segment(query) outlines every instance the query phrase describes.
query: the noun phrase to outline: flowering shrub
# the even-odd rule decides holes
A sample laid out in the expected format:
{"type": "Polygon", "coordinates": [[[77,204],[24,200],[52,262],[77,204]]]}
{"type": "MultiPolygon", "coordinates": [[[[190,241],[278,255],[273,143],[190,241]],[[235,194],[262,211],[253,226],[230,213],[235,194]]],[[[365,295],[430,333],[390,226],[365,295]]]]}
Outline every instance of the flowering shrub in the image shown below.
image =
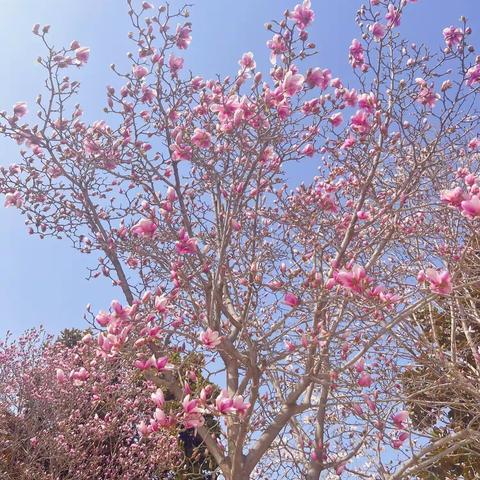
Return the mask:
{"type": "Polygon", "coordinates": [[[148,388],[119,356],[109,362],[99,361],[89,335],[77,344],[69,347],[44,336],[41,331],[33,330],[27,332],[16,342],[5,341],[0,344],[0,471],[2,478],[19,480],[36,479],[122,479],[143,478],[167,478],[166,473],[180,464],[182,457],[175,430],[167,429],[153,433],[148,440],[141,441],[137,426],[152,404],[148,388]]]}

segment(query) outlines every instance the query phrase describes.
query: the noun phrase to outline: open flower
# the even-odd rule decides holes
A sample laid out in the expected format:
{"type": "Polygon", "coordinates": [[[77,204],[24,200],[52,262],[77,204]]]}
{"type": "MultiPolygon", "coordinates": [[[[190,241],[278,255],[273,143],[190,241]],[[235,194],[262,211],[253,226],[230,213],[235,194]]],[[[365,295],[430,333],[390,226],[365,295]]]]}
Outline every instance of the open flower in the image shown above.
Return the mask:
{"type": "Polygon", "coordinates": [[[214,349],[220,344],[222,340],[218,332],[214,331],[209,328],[207,328],[207,330],[203,332],[200,333],[199,338],[202,343],[206,348],[210,349],[214,349]]]}
{"type": "Polygon", "coordinates": [[[132,227],[131,231],[135,234],[140,236],[149,237],[153,237],[157,229],[157,225],[153,221],[149,219],[143,218],[137,224],[132,227]]]}
{"type": "Polygon", "coordinates": [[[79,63],[83,64],[88,62],[90,51],[91,50],[87,47],[80,47],[75,50],[75,56],[79,63]]]}
{"type": "Polygon", "coordinates": [[[451,279],[451,275],[447,270],[443,270],[439,271],[433,268],[429,268],[425,270],[425,276],[430,285],[430,290],[434,293],[441,295],[448,295],[453,290],[451,279]]]}
{"type": "Polygon", "coordinates": [[[304,79],[303,75],[299,74],[295,74],[290,71],[288,71],[285,76],[282,84],[284,95],[288,97],[292,97],[293,96],[302,90],[303,82],[304,84],[304,79]]]}
{"type": "Polygon", "coordinates": [[[311,8],[311,0],[304,0],[302,4],[297,4],[294,9],[290,14],[290,18],[294,19],[297,26],[300,30],[303,30],[310,25],[313,21],[315,17],[314,11],[311,8]]]}

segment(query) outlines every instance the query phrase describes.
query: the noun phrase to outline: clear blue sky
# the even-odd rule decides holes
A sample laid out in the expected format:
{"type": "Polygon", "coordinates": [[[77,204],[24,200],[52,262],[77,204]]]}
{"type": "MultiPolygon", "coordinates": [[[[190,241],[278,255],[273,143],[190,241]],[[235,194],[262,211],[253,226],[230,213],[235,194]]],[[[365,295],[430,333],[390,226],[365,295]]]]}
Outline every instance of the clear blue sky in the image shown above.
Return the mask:
{"type": "MultiPolygon", "coordinates": [[[[51,38],[56,45],[67,44],[74,39],[91,48],[90,62],[81,72],[75,72],[82,84],[80,100],[90,121],[101,118],[105,95],[105,86],[111,82],[110,63],[125,64],[125,53],[134,46],[125,37],[129,29],[126,0],[1,0],[0,51],[3,66],[0,81],[0,109],[9,109],[17,101],[26,100],[31,106],[42,85],[42,71],[35,60],[42,52],[40,41],[30,33],[33,23],[51,24],[51,38]]],[[[2,274],[0,278],[0,338],[8,329],[17,334],[29,327],[42,324],[52,333],[68,326],[82,326],[85,305],[90,302],[95,310],[107,307],[112,298],[122,297],[103,279],[86,282],[86,268],[95,259],[75,252],[67,241],[42,240],[27,235],[22,218],[16,210],[0,208],[0,250],[2,254],[2,274]]],[[[219,73],[223,75],[236,72],[238,60],[243,52],[254,51],[258,67],[268,68],[268,53],[264,45],[270,35],[263,27],[265,22],[280,15],[285,8],[295,6],[296,0],[198,0],[192,10],[193,41],[187,55],[188,68],[207,77],[219,73]]],[[[335,75],[349,81],[350,71],[347,60],[347,47],[357,32],[354,20],[355,10],[363,3],[359,0],[311,0],[317,17],[309,32],[320,53],[314,64],[323,68],[329,67],[335,75]]],[[[402,31],[413,41],[438,47],[442,45],[441,31],[446,26],[457,23],[461,14],[468,17],[475,33],[473,38],[479,48],[480,10],[480,0],[419,0],[418,4],[411,6],[402,22],[402,31]]],[[[18,160],[17,146],[2,139],[0,143],[0,163],[5,166],[18,160]]],[[[314,170],[299,172],[299,178],[308,178],[314,170]]],[[[170,4],[180,4],[174,0],[170,4]]]]}

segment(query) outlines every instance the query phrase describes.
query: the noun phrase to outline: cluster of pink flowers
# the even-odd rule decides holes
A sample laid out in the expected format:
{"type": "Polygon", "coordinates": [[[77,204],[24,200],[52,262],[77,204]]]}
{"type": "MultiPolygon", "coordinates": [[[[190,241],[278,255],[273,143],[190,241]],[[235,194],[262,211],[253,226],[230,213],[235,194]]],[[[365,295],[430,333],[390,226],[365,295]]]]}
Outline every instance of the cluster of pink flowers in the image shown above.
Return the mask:
{"type": "Polygon", "coordinates": [[[176,242],[175,246],[177,253],[181,255],[194,254],[197,250],[197,238],[190,238],[185,229],[182,228],[178,233],[179,240],[176,242]]]}
{"type": "Polygon", "coordinates": [[[19,208],[22,206],[23,202],[23,198],[20,192],[16,191],[15,192],[7,193],[5,196],[4,206],[7,207],[11,207],[13,206],[19,208]]]}
{"type": "Polygon", "coordinates": [[[460,187],[456,187],[452,189],[442,191],[440,197],[442,202],[459,210],[466,218],[474,219],[480,216],[480,188],[478,184],[478,180],[476,176],[470,173],[464,174],[464,180],[468,190],[466,191],[460,187]]]}
{"type": "Polygon", "coordinates": [[[396,429],[399,430],[396,438],[392,442],[393,448],[397,449],[401,448],[403,444],[409,437],[408,432],[404,431],[406,428],[406,423],[405,423],[408,419],[409,415],[408,411],[402,410],[392,415],[392,420],[396,429]]]}
{"type": "Polygon", "coordinates": [[[365,63],[364,49],[361,43],[357,39],[353,39],[351,44],[349,48],[349,57],[350,63],[354,69],[358,67],[362,68],[365,63]]]}
{"type": "Polygon", "coordinates": [[[432,85],[428,85],[423,78],[416,78],[416,82],[420,89],[416,99],[421,104],[430,108],[433,108],[440,97],[440,95],[435,93],[432,85]]]}
{"type": "Polygon", "coordinates": [[[452,281],[451,276],[448,270],[437,270],[432,268],[428,268],[424,271],[420,271],[416,279],[420,282],[428,282],[430,290],[434,293],[441,295],[447,295],[451,293],[453,289],[452,281]]]}
{"type": "Polygon", "coordinates": [[[331,288],[336,284],[341,286],[347,290],[358,294],[362,293],[370,286],[373,279],[368,276],[364,268],[359,265],[355,264],[348,268],[339,270],[334,272],[334,277],[328,282],[328,287],[331,288]]]}
{"type": "Polygon", "coordinates": [[[113,356],[120,351],[127,339],[132,327],[130,321],[135,315],[137,308],[137,303],[131,307],[123,307],[117,300],[113,300],[111,304],[111,314],[101,311],[95,318],[96,322],[106,330],[98,335],[97,340],[102,356],[113,356]]]}
{"type": "MultiPolygon", "coordinates": [[[[197,429],[205,424],[205,415],[212,414],[221,416],[235,414],[242,416],[249,410],[250,404],[244,401],[242,395],[237,395],[230,397],[225,389],[221,390],[220,394],[213,400],[212,396],[214,388],[210,385],[202,389],[198,398],[192,398],[190,393],[186,394],[181,403],[181,408],[176,415],[164,412],[166,404],[163,391],[159,388],[151,394],[151,399],[155,405],[155,409],[147,424],[143,419],[137,426],[138,431],[142,437],[146,437],[157,431],[180,424],[186,429],[197,429]]],[[[190,391],[188,387],[186,391],[190,391]]]]}

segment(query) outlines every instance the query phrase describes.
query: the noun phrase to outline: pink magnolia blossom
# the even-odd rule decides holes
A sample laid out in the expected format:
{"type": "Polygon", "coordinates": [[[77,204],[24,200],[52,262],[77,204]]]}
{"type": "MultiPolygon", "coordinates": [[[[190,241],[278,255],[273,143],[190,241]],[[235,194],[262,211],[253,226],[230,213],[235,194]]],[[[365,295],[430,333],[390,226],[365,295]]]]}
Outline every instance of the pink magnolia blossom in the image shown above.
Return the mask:
{"type": "Polygon", "coordinates": [[[305,146],[302,150],[302,154],[307,155],[305,156],[311,157],[314,155],[315,151],[315,149],[313,145],[309,143],[310,144],[305,145],[305,146]]]}
{"type": "Polygon", "coordinates": [[[111,308],[113,312],[113,317],[120,320],[125,320],[129,319],[130,315],[134,314],[136,308],[127,306],[128,307],[123,307],[121,303],[117,300],[112,300],[111,304],[111,308]]]}
{"type": "Polygon", "coordinates": [[[176,46],[180,49],[187,49],[191,42],[191,32],[192,30],[190,24],[186,24],[182,26],[177,26],[176,35],[176,46]]]}
{"type": "Polygon", "coordinates": [[[140,435],[140,436],[144,437],[148,436],[149,432],[149,430],[147,424],[143,420],[137,425],[137,429],[140,435]]]}
{"type": "Polygon", "coordinates": [[[340,147],[342,149],[348,149],[352,148],[355,144],[356,143],[356,139],[352,137],[347,137],[344,141],[340,147]]]}
{"type": "Polygon", "coordinates": [[[387,13],[385,16],[386,20],[388,20],[388,26],[391,27],[395,27],[400,25],[400,20],[401,16],[399,11],[398,10],[393,4],[389,4],[387,13]]]}
{"type": "Polygon", "coordinates": [[[304,84],[304,79],[303,75],[299,74],[295,74],[290,71],[288,71],[285,76],[282,84],[283,88],[284,94],[289,97],[293,96],[302,90],[303,82],[304,84]]]}
{"type": "Polygon", "coordinates": [[[451,275],[447,270],[443,270],[439,271],[433,268],[429,268],[425,270],[425,276],[430,285],[430,290],[434,293],[442,295],[447,295],[451,292],[453,288],[451,280],[451,275]]]}
{"type": "Polygon", "coordinates": [[[151,398],[152,400],[159,409],[162,409],[165,403],[165,399],[164,396],[162,389],[158,388],[155,392],[151,394],[151,398]]]}
{"type": "Polygon", "coordinates": [[[363,93],[358,96],[358,106],[363,110],[369,113],[373,113],[375,109],[377,104],[377,100],[372,92],[368,93],[363,93]]]}
{"type": "Polygon", "coordinates": [[[251,405],[250,403],[244,401],[243,397],[240,395],[235,395],[233,398],[233,407],[235,410],[237,414],[241,415],[241,416],[246,414],[251,405]]]}
{"type": "Polygon", "coordinates": [[[406,427],[405,423],[408,419],[409,415],[408,411],[404,410],[396,413],[392,415],[392,419],[397,429],[405,429],[406,427]]]}
{"type": "Polygon", "coordinates": [[[363,372],[365,367],[365,360],[362,358],[358,360],[355,365],[355,370],[359,373],[363,372]]]}
{"type": "Polygon", "coordinates": [[[377,407],[375,401],[369,396],[371,395],[364,394],[363,397],[365,403],[370,410],[370,411],[375,412],[376,412],[377,407]]]}
{"type": "Polygon", "coordinates": [[[357,382],[359,386],[368,388],[370,387],[372,383],[372,379],[370,375],[366,372],[362,372],[360,375],[360,377],[357,382]]]}
{"type": "Polygon", "coordinates": [[[358,100],[358,97],[357,92],[354,88],[350,90],[345,90],[344,94],[343,95],[343,99],[346,105],[353,107],[355,106],[358,100]]]}
{"type": "Polygon", "coordinates": [[[156,359],[154,355],[153,355],[146,360],[141,360],[139,359],[134,362],[135,367],[141,370],[148,370],[148,369],[156,367],[156,359]]]}
{"type": "Polygon", "coordinates": [[[365,60],[364,55],[364,50],[362,45],[357,39],[353,39],[351,44],[349,48],[349,55],[350,63],[353,68],[360,67],[363,65],[365,60]]]}
{"type": "Polygon", "coordinates": [[[83,367],[79,368],[81,369],[76,370],[72,370],[69,375],[69,379],[73,380],[74,385],[80,386],[83,382],[87,381],[90,376],[90,373],[83,367]]]}
{"type": "Polygon", "coordinates": [[[75,50],[75,56],[78,61],[82,64],[87,63],[88,59],[89,59],[90,49],[87,47],[80,47],[75,50]]]}
{"type": "Polygon", "coordinates": [[[351,128],[355,133],[363,134],[368,133],[371,127],[368,114],[365,110],[359,110],[350,118],[351,128]]]}
{"type": "Polygon", "coordinates": [[[177,201],[177,195],[175,189],[172,187],[168,187],[167,190],[166,197],[169,202],[174,202],[176,199],[177,201]]]}
{"type": "Polygon", "coordinates": [[[329,120],[333,127],[338,127],[343,121],[343,117],[340,111],[330,116],[329,120]]]}
{"type": "Polygon", "coordinates": [[[179,239],[176,243],[175,246],[177,253],[181,255],[194,254],[197,250],[197,238],[190,238],[184,229],[179,230],[179,239]]]}
{"type": "Polygon", "coordinates": [[[168,428],[166,427],[171,427],[174,423],[173,419],[165,414],[165,413],[162,408],[163,407],[159,407],[154,410],[153,418],[155,423],[150,425],[152,425],[154,430],[155,430],[159,427],[168,428]]]}
{"type": "Polygon", "coordinates": [[[256,68],[256,63],[254,59],[254,56],[252,52],[246,52],[248,53],[244,53],[239,61],[239,64],[242,69],[248,70],[252,70],[256,68]]]}
{"type": "Polygon", "coordinates": [[[169,67],[172,74],[172,75],[176,75],[178,71],[182,69],[184,64],[184,59],[180,57],[174,56],[176,55],[171,55],[169,58],[169,67]]]}
{"type": "Polygon", "coordinates": [[[7,193],[5,196],[4,206],[8,208],[9,207],[15,207],[19,208],[22,206],[23,202],[23,198],[20,192],[16,191],[12,193],[7,193]]]}
{"type": "Polygon", "coordinates": [[[189,414],[184,417],[183,422],[184,426],[186,429],[195,428],[201,427],[205,422],[203,415],[199,414],[189,414]]]}
{"type": "Polygon", "coordinates": [[[209,349],[214,349],[220,344],[222,340],[219,333],[216,331],[214,331],[207,327],[207,331],[201,332],[199,336],[200,340],[205,347],[209,349]]]}
{"type": "Polygon", "coordinates": [[[111,316],[105,312],[102,311],[101,310],[95,318],[96,321],[100,326],[105,327],[109,324],[112,320],[111,316]]]}
{"type": "Polygon", "coordinates": [[[287,292],[284,297],[283,303],[293,308],[295,308],[299,306],[300,302],[299,298],[295,295],[293,293],[287,292]]]}
{"type": "Polygon", "coordinates": [[[340,285],[349,290],[356,293],[362,293],[369,284],[370,280],[366,273],[365,269],[362,266],[354,264],[350,270],[343,269],[335,273],[334,276],[335,281],[340,285]]]}
{"type": "Polygon", "coordinates": [[[475,84],[480,82],[480,63],[478,63],[472,67],[468,69],[466,77],[467,77],[467,85],[472,86],[475,84]]]}
{"type": "Polygon", "coordinates": [[[150,238],[154,236],[157,229],[156,223],[149,219],[143,217],[137,224],[132,227],[131,231],[135,234],[141,236],[148,237],[150,238]]]}
{"type": "Polygon", "coordinates": [[[24,116],[28,113],[27,104],[26,102],[18,102],[13,106],[13,110],[15,117],[20,118],[24,116]]]}
{"type": "Polygon", "coordinates": [[[67,381],[67,377],[63,369],[59,368],[57,368],[56,371],[56,378],[59,383],[64,383],[67,381]]]}
{"type": "Polygon", "coordinates": [[[220,103],[215,103],[210,106],[210,110],[218,114],[218,119],[222,122],[233,119],[236,112],[240,107],[240,103],[238,100],[238,96],[234,95],[231,95],[220,103]]]}
{"type": "Polygon", "coordinates": [[[478,137],[474,137],[469,141],[468,146],[470,150],[477,150],[480,146],[480,138],[478,137]]]}
{"type": "Polygon", "coordinates": [[[183,421],[185,428],[197,428],[204,424],[204,420],[201,408],[199,408],[199,399],[191,399],[189,394],[182,400],[182,406],[184,414],[183,421]]]}
{"type": "Polygon", "coordinates": [[[450,48],[454,46],[459,44],[462,41],[463,37],[463,33],[460,29],[453,26],[451,26],[444,29],[443,30],[443,34],[445,41],[446,45],[450,48]]]}
{"type": "Polygon", "coordinates": [[[208,148],[211,144],[211,137],[210,133],[209,133],[204,130],[197,128],[194,131],[194,133],[191,138],[192,143],[196,146],[200,148],[208,148]]]}
{"type": "Polygon", "coordinates": [[[440,95],[434,92],[432,87],[430,87],[425,84],[422,84],[416,100],[423,105],[428,107],[433,108],[440,97],[440,95]]]}
{"type": "Polygon", "coordinates": [[[299,30],[303,30],[310,25],[313,21],[315,17],[314,11],[311,8],[311,0],[304,0],[302,4],[297,4],[294,9],[290,14],[290,18],[294,19],[299,30]]]}
{"type": "Polygon", "coordinates": [[[135,77],[135,78],[140,80],[148,74],[148,70],[145,66],[141,65],[135,65],[132,70],[135,77]]]}
{"type": "Polygon", "coordinates": [[[402,448],[401,447],[405,441],[409,436],[410,435],[406,432],[400,432],[397,437],[397,438],[392,441],[392,447],[396,449],[402,448]]]}
{"type": "Polygon", "coordinates": [[[377,22],[370,26],[370,30],[375,40],[376,41],[380,41],[385,35],[385,26],[380,23],[377,22]]]}
{"type": "Polygon", "coordinates": [[[282,54],[287,51],[287,46],[284,39],[278,34],[275,34],[272,39],[267,41],[267,46],[271,51],[270,58],[270,62],[275,65],[276,61],[276,56],[282,54]]]}
{"type": "Polygon", "coordinates": [[[474,195],[469,199],[463,200],[460,205],[461,209],[465,216],[471,218],[475,218],[480,216],[480,198],[478,195],[474,195]]]}
{"type": "Polygon", "coordinates": [[[174,369],[174,365],[169,362],[169,358],[165,356],[157,359],[154,366],[159,372],[172,370],[174,369]]]}
{"type": "Polygon", "coordinates": [[[460,208],[463,201],[467,199],[467,194],[463,191],[461,187],[457,187],[450,190],[444,190],[440,192],[441,194],[440,198],[442,202],[447,204],[453,207],[460,208]]]}
{"type": "Polygon", "coordinates": [[[307,74],[306,79],[307,84],[311,87],[318,87],[323,90],[327,88],[332,77],[331,72],[329,69],[314,68],[314,69],[309,70],[307,74]]]}
{"type": "Polygon", "coordinates": [[[164,313],[168,311],[169,298],[165,295],[157,295],[155,298],[154,302],[155,308],[158,313],[164,313]]]}
{"type": "Polygon", "coordinates": [[[171,147],[172,153],[172,160],[176,162],[183,160],[191,160],[192,156],[192,150],[191,146],[181,144],[173,143],[171,147]]]}
{"type": "Polygon", "coordinates": [[[142,96],[141,98],[142,102],[149,103],[153,102],[153,101],[156,97],[156,92],[152,89],[147,87],[147,85],[142,85],[142,96]]]}
{"type": "Polygon", "coordinates": [[[229,397],[226,390],[222,389],[221,393],[218,396],[215,401],[216,408],[218,412],[222,415],[230,414],[235,412],[234,402],[233,398],[229,397]]]}

